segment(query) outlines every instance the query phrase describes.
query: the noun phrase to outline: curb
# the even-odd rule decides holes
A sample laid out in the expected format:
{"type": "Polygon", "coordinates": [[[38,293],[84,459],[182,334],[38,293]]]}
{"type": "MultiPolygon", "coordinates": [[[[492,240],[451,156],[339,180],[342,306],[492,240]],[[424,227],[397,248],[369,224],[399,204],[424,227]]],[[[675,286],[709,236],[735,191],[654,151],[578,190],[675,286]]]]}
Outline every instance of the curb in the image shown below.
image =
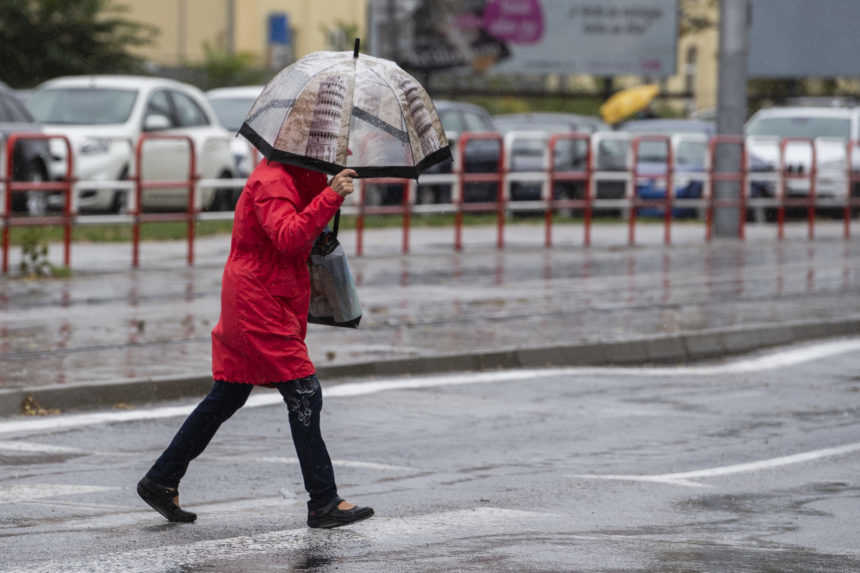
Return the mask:
{"type": "MultiPolygon", "coordinates": [[[[851,319],[783,322],[775,325],[756,325],[614,341],[408,358],[320,367],[317,372],[322,380],[332,380],[361,377],[438,374],[448,372],[516,368],[534,368],[554,366],[599,366],[641,364],[678,363],[718,358],[775,346],[817,339],[860,334],[860,316],[851,319]]],[[[0,417],[22,414],[25,401],[45,409],[78,410],[112,407],[119,403],[137,404],[204,396],[211,386],[211,375],[201,375],[132,379],[119,382],[65,386],[44,386],[25,389],[0,390],[0,417]]]]}

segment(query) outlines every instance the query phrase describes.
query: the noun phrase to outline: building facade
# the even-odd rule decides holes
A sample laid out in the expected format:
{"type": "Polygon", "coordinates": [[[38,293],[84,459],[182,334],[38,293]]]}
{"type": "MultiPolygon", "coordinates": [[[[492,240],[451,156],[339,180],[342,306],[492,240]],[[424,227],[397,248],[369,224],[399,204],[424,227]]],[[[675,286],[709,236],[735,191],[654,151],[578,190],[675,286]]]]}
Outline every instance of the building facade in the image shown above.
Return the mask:
{"type": "Polygon", "coordinates": [[[128,18],[156,26],[161,31],[153,44],[138,50],[139,55],[160,66],[174,67],[201,62],[204,58],[206,45],[223,52],[251,54],[261,65],[269,64],[279,68],[280,60],[298,58],[311,52],[331,48],[330,33],[340,26],[353,28],[362,38],[366,25],[366,3],[362,0],[116,0],[128,8],[128,18]]]}

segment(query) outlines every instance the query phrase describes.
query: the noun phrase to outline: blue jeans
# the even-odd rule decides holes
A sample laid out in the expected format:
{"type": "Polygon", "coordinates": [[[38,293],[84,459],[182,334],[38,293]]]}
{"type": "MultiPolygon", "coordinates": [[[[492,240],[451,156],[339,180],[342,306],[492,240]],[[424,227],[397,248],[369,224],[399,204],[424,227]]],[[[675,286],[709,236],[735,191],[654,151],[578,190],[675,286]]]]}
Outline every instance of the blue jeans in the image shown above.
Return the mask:
{"type": "MultiPolygon", "coordinates": [[[[322,507],[337,497],[337,490],[332,465],[320,429],[320,414],[322,406],[322,395],[319,382],[315,374],[305,378],[274,384],[282,396],[287,406],[292,437],[302,472],[305,488],[310,495],[309,510],[322,507]]],[[[188,417],[167,448],[147,473],[147,477],[159,484],[168,487],[177,487],[191,461],[202,453],[222,423],[244,405],[253,388],[250,384],[215,381],[210,392],[188,417]]]]}

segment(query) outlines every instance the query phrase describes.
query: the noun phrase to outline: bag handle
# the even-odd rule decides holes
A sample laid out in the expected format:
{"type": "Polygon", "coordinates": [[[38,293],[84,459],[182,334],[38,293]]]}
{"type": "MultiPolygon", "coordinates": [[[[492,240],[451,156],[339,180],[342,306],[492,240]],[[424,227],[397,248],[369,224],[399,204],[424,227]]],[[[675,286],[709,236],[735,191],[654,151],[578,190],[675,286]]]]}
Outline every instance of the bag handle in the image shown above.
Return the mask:
{"type": "Polygon", "coordinates": [[[334,217],[333,226],[333,232],[336,239],[337,237],[339,228],[340,216],[341,212],[339,208],[334,217]]]}

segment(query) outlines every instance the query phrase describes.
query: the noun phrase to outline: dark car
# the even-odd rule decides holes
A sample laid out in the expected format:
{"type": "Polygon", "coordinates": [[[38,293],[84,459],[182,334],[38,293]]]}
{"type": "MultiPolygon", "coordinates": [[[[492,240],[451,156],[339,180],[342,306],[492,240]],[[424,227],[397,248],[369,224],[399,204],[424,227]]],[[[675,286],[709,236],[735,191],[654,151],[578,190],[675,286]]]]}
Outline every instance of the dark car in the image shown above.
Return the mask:
{"type": "MultiPolygon", "coordinates": [[[[446,132],[459,135],[465,132],[496,132],[497,128],[491,115],[483,108],[473,104],[443,100],[434,102],[442,124],[446,132]]],[[[480,140],[469,143],[466,147],[464,157],[464,171],[468,173],[496,172],[499,168],[500,156],[500,146],[496,141],[480,140]]],[[[464,202],[491,202],[496,200],[498,186],[494,183],[469,183],[464,186],[463,197],[464,202]]],[[[451,186],[420,186],[418,201],[426,203],[446,203],[451,201],[451,186]]],[[[449,161],[438,164],[429,170],[428,173],[450,173],[453,167],[453,162],[449,161]]],[[[459,153],[455,141],[451,141],[452,154],[459,153]]]]}
{"type": "MultiPolygon", "coordinates": [[[[14,150],[14,167],[13,180],[18,181],[28,181],[39,182],[48,180],[48,166],[50,162],[50,152],[47,140],[18,140],[14,150]]],[[[5,141],[11,133],[41,133],[41,128],[28,111],[24,105],[10,89],[0,86],[0,141],[4,142],[3,148],[4,152],[2,159],[3,166],[0,172],[6,173],[5,141]]],[[[27,212],[33,215],[44,214],[48,202],[47,192],[23,192],[12,193],[12,212],[27,212]]]]}
{"type": "MultiPolygon", "coordinates": [[[[458,136],[464,132],[497,132],[492,116],[480,106],[465,103],[440,100],[434,102],[444,130],[449,134],[454,133],[458,136]]],[[[497,172],[500,158],[498,143],[493,141],[476,141],[468,144],[465,153],[465,172],[497,172]]],[[[387,204],[399,204],[402,199],[402,185],[368,185],[366,191],[366,203],[370,205],[387,204]]],[[[416,201],[423,204],[438,203],[450,203],[452,199],[452,184],[423,184],[418,186],[416,201]]],[[[496,200],[498,187],[496,183],[468,183],[464,189],[464,202],[491,202],[496,200]]],[[[437,174],[452,173],[453,161],[446,161],[433,166],[424,173],[437,174]]],[[[452,155],[458,154],[455,140],[450,142],[452,155]]]]}

